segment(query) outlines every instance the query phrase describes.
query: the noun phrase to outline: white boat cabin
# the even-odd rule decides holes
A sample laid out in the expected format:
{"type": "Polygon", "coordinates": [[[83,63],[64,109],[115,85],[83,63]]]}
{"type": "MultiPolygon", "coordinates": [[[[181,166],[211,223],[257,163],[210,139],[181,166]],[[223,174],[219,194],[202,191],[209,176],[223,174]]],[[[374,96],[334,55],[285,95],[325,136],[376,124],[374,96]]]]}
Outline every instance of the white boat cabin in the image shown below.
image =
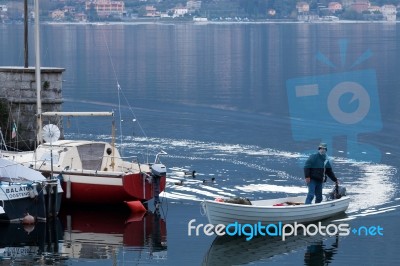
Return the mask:
{"type": "Polygon", "coordinates": [[[139,165],[136,158],[131,158],[131,161],[123,161],[117,149],[110,144],[105,142],[82,141],[66,140],[58,140],[51,144],[47,143],[38,146],[35,152],[23,152],[13,153],[9,152],[3,153],[3,156],[40,171],[52,171],[56,172],[69,171],[88,171],[111,172],[137,172],[149,170],[147,165],[139,165]],[[53,169],[51,169],[51,160],[53,160],[53,169]]]}

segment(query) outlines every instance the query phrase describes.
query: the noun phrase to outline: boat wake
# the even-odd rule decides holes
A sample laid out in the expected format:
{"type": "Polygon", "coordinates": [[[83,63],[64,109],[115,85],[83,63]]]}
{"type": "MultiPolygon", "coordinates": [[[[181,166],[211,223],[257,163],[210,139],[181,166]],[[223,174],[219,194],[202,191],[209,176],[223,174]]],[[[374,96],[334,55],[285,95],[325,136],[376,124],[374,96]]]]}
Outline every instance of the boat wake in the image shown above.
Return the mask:
{"type": "MultiPolygon", "coordinates": [[[[169,154],[164,157],[163,162],[168,167],[167,186],[161,196],[173,202],[197,202],[207,199],[213,199],[221,197],[244,197],[252,200],[304,195],[307,191],[303,176],[302,163],[308,156],[300,153],[265,148],[257,146],[196,141],[159,138],[126,137],[123,141],[125,153],[130,156],[147,152],[153,154],[160,150],[164,150],[169,154]]],[[[331,158],[335,173],[339,177],[341,185],[345,186],[348,194],[352,199],[347,213],[352,217],[369,215],[392,211],[400,207],[400,202],[396,195],[398,189],[396,179],[397,170],[394,166],[365,162],[358,162],[344,158],[331,158]]],[[[333,187],[334,183],[328,180],[323,193],[328,194],[333,187]]],[[[143,158],[150,161],[152,158],[143,158]]]]}

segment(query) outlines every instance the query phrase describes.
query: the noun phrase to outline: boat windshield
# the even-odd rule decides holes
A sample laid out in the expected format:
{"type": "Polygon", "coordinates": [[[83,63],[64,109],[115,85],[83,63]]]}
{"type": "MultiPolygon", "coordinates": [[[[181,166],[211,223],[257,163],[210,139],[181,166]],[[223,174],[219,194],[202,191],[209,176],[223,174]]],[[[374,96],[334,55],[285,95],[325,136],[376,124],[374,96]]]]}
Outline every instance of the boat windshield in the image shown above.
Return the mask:
{"type": "Polygon", "coordinates": [[[103,156],[104,154],[105,144],[103,143],[90,143],[92,144],[87,144],[78,146],[78,151],[82,164],[82,168],[86,170],[98,170],[101,168],[103,156]]]}

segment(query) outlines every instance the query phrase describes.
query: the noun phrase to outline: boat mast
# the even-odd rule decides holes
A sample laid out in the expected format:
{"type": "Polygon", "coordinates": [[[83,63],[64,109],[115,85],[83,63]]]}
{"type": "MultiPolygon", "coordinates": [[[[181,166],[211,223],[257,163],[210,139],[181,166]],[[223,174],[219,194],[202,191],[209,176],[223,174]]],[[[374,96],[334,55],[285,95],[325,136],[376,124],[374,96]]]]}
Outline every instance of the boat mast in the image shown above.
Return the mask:
{"type": "Polygon", "coordinates": [[[112,139],[111,143],[112,149],[111,166],[113,171],[114,171],[115,161],[115,120],[113,120],[112,123],[112,139]]]}
{"type": "Polygon", "coordinates": [[[35,0],[34,15],[35,13],[35,58],[36,56],[35,74],[36,85],[37,101],[37,145],[40,145],[42,142],[42,116],[41,93],[41,80],[40,57],[40,50],[39,19],[39,0],[35,0]]]}
{"type": "Polygon", "coordinates": [[[24,68],[28,68],[29,67],[28,56],[28,5],[27,1],[29,0],[24,0],[24,68]]]}

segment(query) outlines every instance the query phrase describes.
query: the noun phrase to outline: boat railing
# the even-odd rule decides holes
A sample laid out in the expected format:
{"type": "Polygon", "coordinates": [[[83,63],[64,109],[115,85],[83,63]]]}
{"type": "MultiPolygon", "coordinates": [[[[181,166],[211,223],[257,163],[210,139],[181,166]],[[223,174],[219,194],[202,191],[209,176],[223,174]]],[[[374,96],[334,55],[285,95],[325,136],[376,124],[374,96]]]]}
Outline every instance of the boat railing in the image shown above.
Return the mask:
{"type": "Polygon", "coordinates": [[[137,156],[123,156],[125,157],[117,156],[113,156],[107,155],[102,157],[103,160],[111,159],[114,163],[113,170],[118,170],[122,172],[136,171],[140,171],[140,165],[139,160],[137,156]]]}
{"type": "Polygon", "coordinates": [[[123,160],[128,159],[132,159],[131,162],[138,162],[138,157],[136,156],[126,156],[122,157],[117,157],[120,158],[123,160]]]}

